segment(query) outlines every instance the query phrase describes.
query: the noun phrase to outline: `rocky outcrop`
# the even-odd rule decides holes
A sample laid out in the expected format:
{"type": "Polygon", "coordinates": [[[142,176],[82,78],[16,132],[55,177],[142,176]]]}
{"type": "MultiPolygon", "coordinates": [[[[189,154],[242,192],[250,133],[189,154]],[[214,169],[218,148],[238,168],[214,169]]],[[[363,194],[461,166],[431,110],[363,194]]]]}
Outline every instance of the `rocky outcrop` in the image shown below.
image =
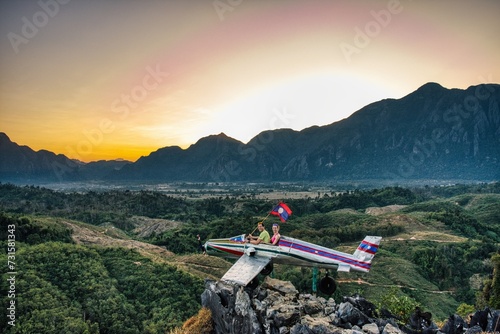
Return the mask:
{"type": "Polygon", "coordinates": [[[327,299],[309,294],[300,294],[291,283],[277,280],[267,277],[261,286],[253,290],[228,284],[223,282],[206,280],[206,289],[202,295],[202,305],[210,309],[214,323],[215,333],[236,334],[256,334],[260,333],[283,334],[287,333],[292,334],[316,334],[365,332],[374,334],[383,333],[401,333],[394,320],[383,320],[371,318],[349,301],[338,304],[331,298],[327,299]]]}
{"type": "MultiPolygon", "coordinates": [[[[405,325],[399,325],[394,316],[383,310],[378,315],[375,305],[358,295],[343,298],[342,303],[337,303],[331,298],[327,299],[309,294],[300,294],[290,282],[286,282],[266,277],[263,283],[254,290],[233,285],[219,281],[205,280],[205,290],[201,296],[202,306],[208,308],[212,313],[214,332],[218,334],[330,334],[335,333],[360,334],[443,333],[449,334],[462,333],[476,333],[479,326],[467,328],[467,324],[457,315],[452,315],[440,329],[432,320],[430,314],[417,308],[411,316],[409,323],[405,325]]],[[[491,324],[498,318],[499,311],[491,311],[491,324]]]]}

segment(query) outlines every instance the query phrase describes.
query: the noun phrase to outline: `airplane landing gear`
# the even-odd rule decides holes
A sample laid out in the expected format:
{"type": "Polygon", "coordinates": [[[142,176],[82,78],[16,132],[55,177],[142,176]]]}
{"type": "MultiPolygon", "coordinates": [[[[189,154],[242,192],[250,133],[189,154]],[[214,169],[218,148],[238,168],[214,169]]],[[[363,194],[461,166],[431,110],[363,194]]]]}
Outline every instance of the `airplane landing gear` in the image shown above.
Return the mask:
{"type": "Polygon", "coordinates": [[[248,283],[246,287],[251,288],[249,289],[254,290],[259,284],[259,279],[257,275],[253,280],[248,283]]]}
{"type": "Polygon", "coordinates": [[[334,279],[328,276],[328,272],[327,272],[325,277],[321,279],[318,287],[321,292],[327,295],[330,295],[334,293],[337,287],[334,279]]]}
{"type": "Polygon", "coordinates": [[[261,274],[265,276],[268,276],[273,270],[273,263],[270,263],[268,264],[264,267],[260,273],[261,274]]]}

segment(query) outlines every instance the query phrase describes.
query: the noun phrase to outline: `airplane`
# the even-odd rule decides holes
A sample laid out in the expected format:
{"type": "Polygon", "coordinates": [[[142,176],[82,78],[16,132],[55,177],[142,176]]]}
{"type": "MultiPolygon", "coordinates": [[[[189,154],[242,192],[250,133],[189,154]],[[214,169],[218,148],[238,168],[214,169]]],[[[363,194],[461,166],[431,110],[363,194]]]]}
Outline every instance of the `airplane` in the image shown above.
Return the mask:
{"type": "Polygon", "coordinates": [[[328,274],[328,269],[336,269],[340,272],[347,272],[354,271],[366,273],[370,271],[372,261],[383,237],[377,236],[366,236],[357,248],[353,254],[345,253],[294,238],[288,237],[282,235],[278,245],[260,243],[256,244],[247,243],[245,234],[234,237],[208,240],[204,245],[207,254],[238,259],[220,280],[254,288],[258,285],[257,274],[269,275],[273,269],[273,264],[287,264],[308,267],[322,268],[327,270],[326,276],[320,280],[318,287],[321,292],[328,295],[334,294],[336,288],[336,282],[328,274]]]}

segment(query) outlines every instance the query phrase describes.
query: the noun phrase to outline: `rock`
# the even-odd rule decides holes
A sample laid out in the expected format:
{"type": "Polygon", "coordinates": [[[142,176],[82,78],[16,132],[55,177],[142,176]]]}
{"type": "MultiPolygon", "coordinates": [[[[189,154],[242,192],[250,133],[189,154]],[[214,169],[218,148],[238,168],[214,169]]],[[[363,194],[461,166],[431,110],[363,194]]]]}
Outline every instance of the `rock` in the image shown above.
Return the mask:
{"type": "Polygon", "coordinates": [[[491,310],[491,316],[488,321],[487,331],[490,332],[500,332],[500,311],[491,310]]]}
{"type": "Polygon", "coordinates": [[[356,294],[350,297],[345,297],[343,298],[344,302],[350,302],[351,304],[362,312],[369,317],[376,317],[376,306],[372,303],[368,301],[364,298],[358,294],[356,294]]]}
{"type": "Polygon", "coordinates": [[[465,331],[465,334],[478,334],[483,333],[483,332],[482,328],[478,325],[475,325],[469,328],[465,331]]]}
{"type": "Polygon", "coordinates": [[[447,334],[452,334],[463,333],[465,328],[468,326],[462,318],[459,315],[455,314],[454,315],[450,315],[450,316],[443,326],[441,327],[440,332],[447,334]]]}
{"type": "Polygon", "coordinates": [[[251,305],[250,298],[245,290],[241,288],[220,282],[215,282],[208,279],[205,283],[206,289],[201,296],[202,306],[210,309],[212,313],[212,318],[214,322],[214,327],[215,333],[234,334],[257,334],[263,333],[263,327],[258,320],[255,312],[251,305]]]}
{"type": "Polygon", "coordinates": [[[279,330],[279,334],[289,334],[290,332],[288,328],[286,327],[280,327],[279,330]]]}
{"type": "Polygon", "coordinates": [[[267,276],[263,282],[261,286],[263,288],[268,289],[279,292],[280,294],[285,295],[290,295],[297,296],[299,295],[298,291],[295,287],[291,282],[274,279],[267,276]]]}
{"type": "MultiPolygon", "coordinates": [[[[343,298],[344,302],[337,305],[332,298],[327,299],[309,294],[298,294],[294,286],[289,282],[268,278],[262,286],[253,290],[225,283],[205,280],[205,290],[201,296],[202,306],[210,309],[214,326],[214,333],[219,334],[401,334],[405,332],[412,333],[438,333],[456,334],[465,332],[471,334],[478,334],[484,331],[478,326],[467,329],[465,322],[457,315],[450,316],[447,322],[440,331],[431,319],[432,315],[417,308],[412,316],[412,321],[401,328],[389,312],[381,312],[382,318],[368,316],[366,312],[375,315],[375,309],[372,303],[358,295],[343,298]]],[[[491,315],[488,319],[488,329],[492,327],[492,323],[498,318],[499,312],[491,309],[491,315]]]]}
{"type": "Polygon", "coordinates": [[[403,334],[403,332],[398,328],[389,323],[388,324],[387,323],[383,329],[382,334],[403,334]]]}
{"type": "Polygon", "coordinates": [[[316,334],[306,325],[301,324],[297,324],[293,326],[290,331],[290,334],[316,334]]]}
{"type": "Polygon", "coordinates": [[[379,329],[377,325],[378,324],[372,323],[368,324],[366,324],[362,326],[363,333],[364,332],[370,334],[379,334],[379,329]]]}
{"type": "Polygon", "coordinates": [[[279,327],[286,326],[288,327],[291,326],[299,321],[301,317],[299,309],[295,307],[292,305],[285,305],[280,308],[279,307],[279,312],[275,312],[273,318],[275,326],[279,328],[279,327]]]}
{"type": "Polygon", "coordinates": [[[491,313],[489,308],[485,308],[484,310],[479,310],[475,312],[471,320],[471,326],[479,325],[483,331],[486,331],[488,323],[488,315],[491,313]]]}
{"type": "Polygon", "coordinates": [[[319,313],[323,311],[324,309],[324,304],[323,304],[318,300],[309,300],[304,303],[304,312],[309,315],[314,315],[319,313]]]}
{"type": "Polygon", "coordinates": [[[340,319],[344,324],[348,323],[354,325],[363,326],[363,325],[371,322],[368,316],[366,316],[363,312],[356,308],[349,302],[344,302],[339,305],[339,308],[337,312],[340,319]]]}
{"type": "Polygon", "coordinates": [[[305,315],[301,320],[301,323],[308,326],[308,328],[312,330],[314,334],[322,334],[333,333],[335,332],[337,328],[331,323],[329,318],[327,317],[314,318],[309,315],[305,315]]]}

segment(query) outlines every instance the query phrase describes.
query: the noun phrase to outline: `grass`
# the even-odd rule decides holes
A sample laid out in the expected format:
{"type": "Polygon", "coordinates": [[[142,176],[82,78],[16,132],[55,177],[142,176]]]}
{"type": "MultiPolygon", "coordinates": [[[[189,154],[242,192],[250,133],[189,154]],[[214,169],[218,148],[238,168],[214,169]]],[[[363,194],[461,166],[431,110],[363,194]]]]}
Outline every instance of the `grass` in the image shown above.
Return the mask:
{"type": "Polygon", "coordinates": [[[434,315],[435,319],[445,319],[456,310],[459,304],[453,297],[453,293],[449,291],[440,291],[438,287],[421,275],[418,267],[410,262],[401,258],[394,254],[381,250],[376,256],[372,266],[372,270],[368,274],[346,273],[338,273],[339,288],[344,295],[351,295],[355,293],[359,293],[375,304],[379,303],[391,288],[396,288],[400,289],[402,293],[414,299],[420,305],[434,315]]]}
{"type": "MultiPolygon", "coordinates": [[[[303,220],[316,219],[310,223],[316,227],[328,227],[330,219],[341,226],[355,222],[371,219],[378,224],[388,223],[403,227],[404,231],[400,234],[383,239],[379,252],[374,260],[371,272],[367,274],[349,273],[337,273],[338,295],[351,295],[357,292],[376,304],[391,288],[396,287],[404,294],[414,299],[424,308],[434,314],[434,321],[443,320],[456,311],[458,304],[453,297],[453,291],[442,291],[421,274],[418,267],[404,258],[403,252],[405,248],[417,247],[423,243],[437,243],[464,242],[468,239],[458,235],[442,222],[430,218],[428,213],[457,206],[474,216],[480,223],[500,222],[500,194],[465,194],[442,200],[435,200],[408,206],[400,211],[384,213],[374,217],[350,209],[334,211],[324,216],[310,217],[303,220]],[[396,247],[388,247],[384,249],[384,245],[391,245],[396,247]],[[385,249],[393,249],[395,253],[385,249]]],[[[231,262],[216,257],[193,254],[179,256],[168,252],[162,248],[133,240],[125,233],[111,226],[96,226],[59,218],[37,217],[33,219],[73,227],[73,239],[77,242],[102,246],[136,248],[154,261],[169,263],[184,271],[201,278],[220,279],[231,266],[231,262]]],[[[360,242],[352,242],[333,247],[351,254],[360,242]]],[[[172,334],[190,333],[188,328],[180,328],[172,334]]],[[[275,272],[279,272],[281,266],[275,266],[275,272]]],[[[296,273],[300,274],[299,268],[296,273]]]]}
{"type": "Polygon", "coordinates": [[[208,334],[212,333],[213,329],[213,323],[210,310],[206,308],[201,308],[199,312],[194,316],[190,318],[184,323],[182,327],[175,328],[175,329],[169,332],[169,334],[208,334]]]}

